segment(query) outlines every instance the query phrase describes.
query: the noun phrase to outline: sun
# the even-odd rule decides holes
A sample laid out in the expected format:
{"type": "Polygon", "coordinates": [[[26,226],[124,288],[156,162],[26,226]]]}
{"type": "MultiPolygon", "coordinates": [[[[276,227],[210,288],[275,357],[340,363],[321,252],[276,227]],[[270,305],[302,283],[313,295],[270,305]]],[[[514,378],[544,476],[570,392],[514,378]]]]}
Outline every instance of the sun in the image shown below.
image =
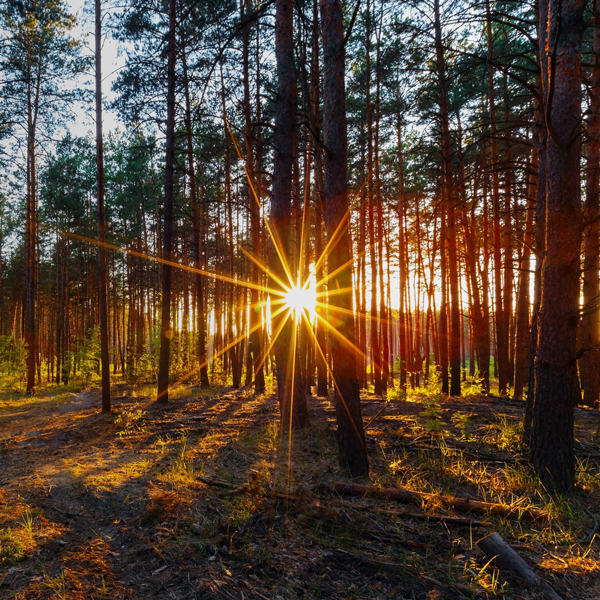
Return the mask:
{"type": "Polygon", "coordinates": [[[294,316],[296,321],[300,320],[304,311],[308,312],[311,322],[315,314],[316,304],[316,289],[314,276],[311,275],[304,285],[294,285],[286,291],[284,300],[287,308],[294,312],[294,316]]]}

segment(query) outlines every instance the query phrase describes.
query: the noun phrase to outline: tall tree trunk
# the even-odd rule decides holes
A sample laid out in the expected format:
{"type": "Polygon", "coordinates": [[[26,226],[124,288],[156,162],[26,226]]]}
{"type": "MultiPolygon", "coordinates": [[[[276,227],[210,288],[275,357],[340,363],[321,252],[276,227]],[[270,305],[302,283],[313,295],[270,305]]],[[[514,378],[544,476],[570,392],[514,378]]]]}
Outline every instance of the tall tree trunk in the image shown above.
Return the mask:
{"type": "Polygon", "coordinates": [[[37,227],[36,214],[37,210],[36,181],[35,130],[36,132],[37,110],[39,102],[39,84],[36,89],[32,89],[32,74],[30,71],[27,78],[28,112],[27,149],[27,189],[25,250],[26,254],[25,269],[26,319],[26,340],[28,352],[27,365],[27,392],[33,394],[35,386],[35,374],[37,347],[37,328],[35,310],[36,306],[36,249],[37,227]]]}
{"type": "MultiPolygon", "coordinates": [[[[461,214],[464,237],[465,259],[471,296],[472,311],[470,311],[475,350],[481,361],[486,352],[485,345],[489,345],[489,337],[486,338],[484,330],[488,329],[489,324],[485,319],[482,307],[480,288],[477,276],[477,268],[478,256],[477,256],[475,231],[469,225],[467,192],[465,181],[464,160],[462,146],[462,131],[459,118],[458,147],[460,189],[462,200],[462,209],[461,214]]],[[[482,387],[485,392],[489,391],[482,373],[480,373],[482,383],[482,387]]],[[[474,359],[472,349],[469,350],[470,368],[474,359]]],[[[489,375],[487,384],[489,387],[489,375]]]]}
{"type": "Polygon", "coordinates": [[[96,157],[97,179],[97,216],[98,238],[98,296],[100,323],[102,402],[102,412],[108,414],[111,410],[110,379],[109,336],[108,331],[107,276],[105,238],[104,183],[103,139],[102,124],[102,91],[101,60],[102,37],[101,26],[101,0],[95,0],[95,61],[96,107],[96,157]]]}
{"type": "Polygon", "coordinates": [[[496,344],[495,362],[498,373],[500,396],[507,393],[507,369],[504,363],[505,349],[505,339],[503,309],[503,303],[501,249],[502,240],[501,235],[499,180],[499,167],[497,137],[497,129],[494,82],[493,51],[492,23],[489,2],[486,0],[486,27],[488,66],[488,98],[490,126],[491,162],[490,166],[492,181],[493,238],[494,248],[493,256],[494,270],[495,310],[496,344]]]}
{"type": "Polygon", "coordinates": [[[525,376],[528,363],[528,342],[527,337],[529,326],[530,296],[530,280],[529,271],[531,254],[530,250],[533,238],[533,218],[535,210],[535,196],[536,190],[535,179],[538,166],[537,148],[533,147],[532,152],[532,159],[530,163],[530,180],[528,198],[528,207],[524,230],[524,239],[523,249],[519,265],[517,309],[517,318],[515,348],[514,382],[513,395],[515,399],[522,399],[525,376]]]}
{"type": "Polygon", "coordinates": [[[349,244],[348,221],[347,156],[347,127],[345,101],[345,59],[342,5],[341,0],[320,0],[324,62],[324,144],[327,149],[325,168],[325,189],[326,223],[329,241],[337,232],[335,250],[328,253],[328,271],[336,274],[329,286],[344,292],[330,297],[330,317],[337,322],[336,335],[330,336],[336,392],[335,398],[340,466],[348,469],[353,476],[368,476],[369,467],[364,435],[358,382],[356,372],[354,343],[355,339],[352,294],[351,248],[349,244]]]}
{"type": "Polygon", "coordinates": [[[573,485],[575,473],[574,440],[574,406],[578,387],[576,357],[576,345],[580,290],[579,281],[582,226],[580,188],[581,70],[581,49],[585,0],[549,0],[550,13],[543,48],[549,48],[550,78],[545,105],[548,136],[547,144],[546,251],[542,268],[542,290],[535,371],[535,386],[530,451],[530,458],[545,488],[565,492],[573,485]]]}
{"type": "Polygon", "coordinates": [[[584,354],[579,362],[583,392],[583,405],[597,407],[600,397],[600,314],[598,310],[599,276],[600,260],[599,256],[600,206],[599,200],[600,188],[599,174],[600,169],[600,0],[594,0],[593,6],[594,16],[593,63],[589,99],[589,116],[587,129],[586,170],[586,195],[584,211],[584,219],[591,222],[585,229],[584,238],[583,309],[581,346],[584,354]]]}
{"type": "MultiPolygon", "coordinates": [[[[255,186],[259,199],[262,195],[262,187],[261,164],[255,169],[252,141],[252,118],[250,100],[249,67],[249,45],[250,25],[248,22],[242,30],[243,101],[244,121],[245,125],[244,134],[246,150],[246,163],[249,176],[255,186]]],[[[260,297],[258,289],[254,286],[250,293],[250,320],[249,324],[251,331],[248,350],[252,355],[252,369],[254,373],[254,389],[256,395],[264,394],[265,388],[264,370],[262,364],[262,338],[260,329],[261,315],[259,303],[260,297]]],[[[251,247],[255,258],[260,259],[260,212],[257,200],[250,189],[248,189],[251,226],[251,247]]],[[[258,266],[253,262],[251,266],[251,281],[256,287],[259,283],[259,273],[258,266]]],[[[240,7],[242,20],[244,20],[248,5],[248,0],[242,0],[240,7]]],[[[260,82],[257,75],[257,111],[260,106],[260,82]]],[[[257,139],[257,157],[260,157],[260,139],[257,139]]],[[[257,120],[261,120],[258,113],[257,120]]]]}
{"type": "Polygon", "coordinates": [[[404,164],[402,146],[402,125],[400,115],[398,115],[397,130],[397,152],[399,191],[398,206],[398,226],[399,230],[398,243],[399,279],[399,349],[400,375],[400,389],[406,390],[407,370],[407,353],[406,326],[405,305],[406,283],[407,277],[406,272],[405,249],[405,225],[406,203],[404,180],[404,164]]]}
{"type": "MultiPolygon", "coordinates": [[[[272,256],[272,269],[283,283],[288,282],[289,275],[294,280],[296,274],[288,272],[292,263],[290,250],[291,224],[292,171],[294,162],[295,122],[297,91],[293,33],[293,0],[276,0],[276,29],[275,46],[277,66],[278,92],[275,115],[273,174],[271,205],[271,218],[276,249],[272,256]]],[[[308,411],[301,374],[298,346],[297,323],[288,311],[284,311],[272,321],[274,333],[281,330],[274,343],[280,415],[282,430],[300,429],[308,426],[308,411]]]]}
{"type": "MultiPolygon", "coordinates": [[[[315,275],[317,282],[323,281],[323,239],[322,230],[323,220],[324,190],[321,139],[315,139],[314,148],[315,204],[315,258],[317,267],[315,275]]],[[[311,66],[311,100],[312,132],[321,131],[321,122],[319,109],[320,103],[319,43],[318,20],[318,0],[313,0],[313,28],[311,66]]],[[[327,355],[325,331],[322,323],[317,322],[316,341],[317,347],[315,357],[317,368],[317,397],[328,397],[328,387],[327,364],[324,359],[327,355]]],[[[315,289],[322,305],[327,300],[322,296],[323,290],[322,284],[315,289]]],[[[316,313],[325,319],[325,312],[319,304],[316,308],[316,313]]]]}
{"type": "MultiPolygon", "coordinates": [[[[163,260],[172,261],[172,243],[173,211],[174,179],[175,139],[175,120],[176,46],[175,32],[176,28],[176,0],[169,0],[169,19],[167,81],[166,155],[163,219],[163,260]]],[[[160,348],[157,396],[157,403],[168,403],[170,341],[173,333],[171,326],[171,303],[172,267],[168,264],[162,264],[162,291],[160,348]]]]}
{"type": "Polygon", "coordinates": [[[202,388],[208,388],[209,384],[206,353],[206,318],[204,301],[203,276],[198,272],[203,268],[201,255],[201,251],[200,216],[198,206],[196,179],[193,145],[193,135],[191,117],[191,109],[186,54],[182,52],[182,62],[184,82],[185,104],[185,119],[189,181],[190,185],[190,200],[192,216],[193,250],[195,272],[194,276],[196,311],[196,317],[198,336],[198,359],[200,366],[200,384],[202,388]]]}
{"type": "Polygon", "coordinates": [[[450,386],[449,393],[454,396],[461,394],[460,370],[460,317],[458,275],[458,263],[456,241],[455,205],[452,171],[452,153],[449,126],[448,99],[448,90],[440,15],[439,0],[435,0],[434,4],[435,18],[435,39],[440,111],[441,154],[442,168],[442,193],[447,214],[447,231],[448,265],[450,289],[450,305],[451,322],[450,345],[450,386]]]}
{"type": "Polygon", "coordinates": [[[370,297],[370,324],[371,366],[371,380],[374,385],[374,394],[382,394],[381,379],[381,357],[379,343],[379,334],[377,308],[377,290],[378,278],[377,245],[378,241],[375,232],[375,206],[373,152],[373,123],[371,93],[371,9],[369,0],[367,0],[366,17],[365,68],[367,138],[367,187],[368,209],[368,227],[369,231],[371,284],[370,297]]]}

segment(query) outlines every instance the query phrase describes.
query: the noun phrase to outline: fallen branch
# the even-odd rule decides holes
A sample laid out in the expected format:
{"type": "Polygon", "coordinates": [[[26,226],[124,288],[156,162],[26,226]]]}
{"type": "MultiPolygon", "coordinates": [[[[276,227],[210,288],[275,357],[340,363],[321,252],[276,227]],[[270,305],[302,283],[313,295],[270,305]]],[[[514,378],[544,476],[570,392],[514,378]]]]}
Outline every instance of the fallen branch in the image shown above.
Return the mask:
{"type": "Polygon", "coordinates": [[[408,447],[426,450],[439,451],[445,450],[449,452],[460,453],[465,457],[481,462],[496,463],[513,463],[515,462],[525,464],[527,460],[512,457],[506,458],[501,458],[488,453],[474,452],[467,450],[461,446],[457,447],[446,445],[444,447],[425,444],[419,444],[414,441],[407,443],[396,443],[394,447],[408,447]]]}
{"type": "Polygon", "coordinates": [[[341,494],[357,496],[377,496],[402,502],[419,504],[425,501],[433,501],[444,506],[467,512],[484,513],[505,517],[515,514],[531,520],[542,519],[547,519],[548,515],[542,511],[534,509],[522,509],[518,507],[463,498],[452,497],[408,490],[401,488],[382,488],[375,486],[338,482],[334,483],[334,490],[341,494]]]}
{"type": "MultiPolygon", "coordinates": [[[[477,527],[491,527],[492,523],[464,518],[441,515],[431,515],[423,513],[416,513],[400,510],[380,510],[381,513],[401,518],[411,519],[436,523],[441,523],[464,526],[477,527]]],[[[352,510],[367,510],[373,512],[373,506],[362,506],[352,505],[352,510]]],[[[332,501],[328,505],[333,506],[337,506],[336,501],[332,501]]],[[[338,504],[344,506],[343,501],[338,504]]]]}
{"type": "Polygon", "coordinates": [[[489,559],[494,561],[495,565],[499,568],[511,571],[531,585],[537,587],[554,600],[563,600],[552,587],[530,568],[526,562],[504,541],[498,533],[493,533],[478,541],[476,544],[485,554],[489,559]]]}
{"type": "Polygon", "coordinates": [[[364,427],[363,430],[366,431],[379,416],[385,411],[389,404],[389,402],[386,402],[379,412],[372,418],[370,420],[364,427]]]}
{"type": "Polygon", "coordinates": [[[207,485],[217,487],[228,489],[232,489],[233,487],[231,483],[220,479],[204,476],[197,476],[198,480],[207,485]]]}

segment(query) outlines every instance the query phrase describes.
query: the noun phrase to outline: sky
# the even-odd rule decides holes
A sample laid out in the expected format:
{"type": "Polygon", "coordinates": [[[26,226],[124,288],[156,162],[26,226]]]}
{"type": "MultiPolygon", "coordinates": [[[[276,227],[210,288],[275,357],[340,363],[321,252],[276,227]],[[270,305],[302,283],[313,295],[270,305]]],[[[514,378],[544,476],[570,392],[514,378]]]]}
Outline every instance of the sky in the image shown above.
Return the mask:
{"type": "MultiPolygon", "coordinates": [[[[118,45],[116,41],[106,36],[105,30],[102,50],[103,96],[103,129],[106,134],[119,128],[120,124],[116,113],[107,108],[109,103],[114,97],[111,87],[117,76],[119,71],[125,65],[125,56],[118,53],[118,45]]],[[[73,33],[75,37],[82,39],[84,45],[83,53],[87,55],[94,55],[94,35],[93,0],[65,0],[72,13],[77,16],[78,23],[73,33]]],[[[95,123],[94,116],[95,106],[92,102],[85,106],[77,107],[75,121],[69,124],[68,128],[74,136],[83,136],[95,131],[95,123]]],[[[81,77],[81,83],[93,89],[93,82],[94,72],[81,77]]],[[[103,9],[103,19],[106,15],[110,9],[103,9]]]]}

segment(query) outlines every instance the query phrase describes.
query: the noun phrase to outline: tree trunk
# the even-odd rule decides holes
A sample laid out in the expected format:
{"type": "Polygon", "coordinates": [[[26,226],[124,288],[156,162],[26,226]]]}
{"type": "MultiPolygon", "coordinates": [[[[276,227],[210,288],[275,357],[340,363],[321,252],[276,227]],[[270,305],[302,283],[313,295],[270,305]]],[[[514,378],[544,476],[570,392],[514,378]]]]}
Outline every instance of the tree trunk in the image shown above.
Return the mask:
{"type": "Polygon", "coordinates": [[[534,180],[538,165],[537,151],[534,146],[532,153],[532,159],[530,165],[530,179],[527,215],[524,230],[524,241],[522,254],[519,263],[517,314],[515,349],[514,382],[513,397],[520,400],[522,398],[525,375],[528,364],[528,342],[527,338],[529,326],[530,296],[530,281],[529,270],[531,253],[530,249],[533,238],[533,218],[535,210],[535,198],[536,186],[534,180]]]}
{"type": "MultiPolygon", "coordinates": [[[[316,278],[317,282],[323,281],[323,242],[322,237],[324,190],[321,139],[315,139],[314,148],[315,206],[315,242],[316,278]]],[[[318,0],[313,0],[313,29],[311,67],[311,100],[312,132],[321,131],[321,121],[319,112],[320,100],[319,45],[318,22],[318,0]]],[[[324,359],[326,355],[326,343],[325,332],[322,322],[317,322],[316,341],[317,346],[315,356],[317,367],[317,397],[328,397],[327,372],[327,364],[324,359]]],[[[322,284],[315,289],[321,304],[326,302],[325,296],[318,295],[324,293],[322,284]]],[[[325,317],[322,306],[317,305],[316,312],[321,318],[325,317]]]]}
{"type": "MultiPolygon", "coordinates": [[[[244,134],[246,149],[246,163],[249,177],[254,183],[259,198],[255,198],[252,189],[248,189],[251,224],[251,247],[255,258],[260,259],[260,211],[258,203],[262,194],[261,175],[261,165],[255,170],[252,142],[252,119],[250,103],[249,64],[249,41],[250,25],[248,24],[242,29],[242,48],[243,88],[244,94],[243,101],[244,121],[245,125],[244,134]]],[[[251,266],[251,281],[254,285],[250,293],[250,320],[249,324],[251,331],[248,350],[252,355],[252,366],[254,382],[254,390],[256,395],[264,394],[265,388],[262,351],[262,338],[260,329],[261,317],[259,302],[260,296],[257,287],[259,283],[259,273],[258,266],[253,262],[251,266]]],[[[243,0],[242,4],[243,10],[241,17],[245,19],[245,12],[248,8],[248,0],[243,0]]],[[[261,94],[257,75],[257,110],[260,105],[258,98],[261,94]]],[[[257,156],[260,156],[260,139],[257,139],[257,156]]],[[[257,120],[261,121],[258,113],[257,120]]]]}
{"type": "Polygon", "coordinates": [[[97,178],[97,216],[98,238],[98,298],[100,322],[102,398],[102,412],[108,414],[111,410],[109,341],[108,330],[107,279],[105,236],[104,183],[103,141],[102,124],[102,96],[101,55],[102,40],[101,29],[101,0],[95,0],[95,61],[96,107],[96,156],[97,178]]]}
{"type": "Polygon", "coordinates": [[[336,274],[329,287],[345,292],[330,297],[329,318],[336,321],[336,335],[330,337],[336,393],[335,400],[340,466],[348,469],[353,476],[368,476],[369,467],[364,435],[358,382],[356,372],[354,343],[355,339],[352,294],[351,248],[349,244],[348,223],[347,154],[347,127],[345,103],[345,61],[342,5],[341,0],[320,0],[324,61],[324,144],[327,149],[325,168],[325,196],[327,233],[330,241],[336,232],[336,245],[328,254],[328,272],[336,274]]]}
{"type": "Polygon", "coordinates": [[[494,82],[492,25],[489,0],[486,0],[486,24],[488,68],[488,98],[490,126],[491,162],[490,166],[492,181],[493,238],[494,248],[493,254],[494,272],[496,344],[495,360],[499,383],[499,394],[504,395],[507,391],[507,374],[504,362],[505,350],[504,345],[505,341],[503,307],[501,248],[502,239],[501,234],[499,184],[499,166],[497,140],[497,129],[494,82]]]}
{"type": "MultiPolygon", "coordinates": [[[[292,263],[290,250],[291,222],[292,171],[294,162],[295,122],[297,87],[294,57],[293,22],[293,0],[276,0],[276,33],[275,44],[277,67],[278,91],[275,115],[273,174],[271,205],[271,219],[273,227],[273,240],[276,250],[272,255],[272,269],[281,281],[287,284],[290,278],[296,281],[296,273],[288,272],[292,263]]],[[[298,347],[297,321],[289,311],[284,311],[274,318],[272,326],[275,333],[281,329],[274,342],[280,415],[282,430],[300,429],[308,426],[308,411],[301,374],[298,347]]]]}
{"type": "Polygon", "coordinates": [[[542,287],[535,373],[535,384],[530,457],[544,487],[565,493],[573,485],[575,472],[574,447],[574,407],[577,388],[576,347],[580,290],[580,253],[582,228],[579,167],[580,157],[581,99],[581,52],[584,0],[551,0],[544,46],[550,48],[550,85],[545,107],[548,136],[547,144],[546,251],[542,268],[542,287]]]}
{"type": "MultiPolygon", "coordinates": [[[[173,209],[175,142],[175,120],[176,44],[175,34],[176,24],[176,0],[169,0],[169,19],[167,81],[166,158],[165,169],[165,183],[163,217],[163,260],[171,261],[172,243],[173,209]]],[[[171,326],[171,303],[172,267],[168,264],[163,264],[161,286],[162,290],[160,347],[157,398],[158,403],[168,403],[170,343],[173,334],[171,326]]]]}
{"type": "Polygon", "coordinates": [[[182,57],[182,62],[184,81],[185,105],[185,119],[188,166],[188,173],[190,185],[190,200],[192,215],[192,222],[194,266],[197,270],[194,275],[196,311],[196,318],[198,334],[198,359],[200,367],[200,384],[202,388],[208,388],[209,386],[206,351],[206,318],[204,302],[203,277],[199,272],[202,268],[200,217],[198,205],[193,145],[193,135],[191,119],[191,108],[186,56],[184,51],[182,57]]]}
{"type": "Polygon", "coordinates": [[[589,117],[587,129],[586,184],[586,195],[584,211],[584,219],[591,222],[585,229],[584,236],[583,309],[581,344],[584,354],[579,362],[583,392],[583,404],[590,407],[597,407],[600,396],[600,314],[598,307],[599,277],[600,260],[598,251],[600,226],[599,220],[600,208],[599,198],[600,188],[599,176],[600,162],[600,0],[594,0],[594,30],[592,75],[589,96],[589,117]]]}

